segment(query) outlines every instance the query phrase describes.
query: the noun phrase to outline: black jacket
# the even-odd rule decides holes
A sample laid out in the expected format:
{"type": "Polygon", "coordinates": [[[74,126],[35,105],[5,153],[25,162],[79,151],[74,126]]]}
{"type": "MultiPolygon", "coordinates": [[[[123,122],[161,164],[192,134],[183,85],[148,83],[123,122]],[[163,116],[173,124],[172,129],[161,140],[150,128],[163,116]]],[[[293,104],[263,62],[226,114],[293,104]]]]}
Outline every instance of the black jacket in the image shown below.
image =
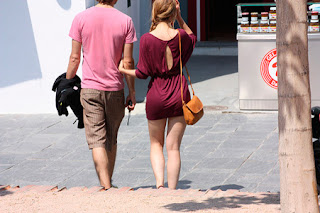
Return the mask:
{"type": "Polygon", "coordinates": [[[58,113],[59,116],[64,115],[68,116],[68,112],[67,107],[70,106],[73,112],[76,116],[78,119],[78,128],[84,128],[83,119],[83,108],[80,102],[81,80],[77,75],[72,79],[66,79],[66,73],[64,73],[57,78],[54,83],[52,89],[56,94],[56,106],[58,113]]]}

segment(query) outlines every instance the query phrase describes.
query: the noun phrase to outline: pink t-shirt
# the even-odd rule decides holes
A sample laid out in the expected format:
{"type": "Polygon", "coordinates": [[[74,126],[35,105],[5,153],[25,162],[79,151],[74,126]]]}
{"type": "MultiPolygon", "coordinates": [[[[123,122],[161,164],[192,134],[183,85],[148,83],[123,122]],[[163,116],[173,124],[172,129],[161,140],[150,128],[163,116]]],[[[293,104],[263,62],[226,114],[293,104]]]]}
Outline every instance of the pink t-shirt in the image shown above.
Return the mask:
{"type": "Polygon", "coordinates": [[[82,73],[82,88],[88,88],[106,91],[118,91],[123,89],[124,87],[123,75],[118,70],[118,65],[121,59],[124,45],[126,43],[132,43],[137,40],[134,25],[130,17],[114,8],[92,7],[78,14],[73,21],[69,35],[73,39],[82,43],[83,58],[82,73]]]}

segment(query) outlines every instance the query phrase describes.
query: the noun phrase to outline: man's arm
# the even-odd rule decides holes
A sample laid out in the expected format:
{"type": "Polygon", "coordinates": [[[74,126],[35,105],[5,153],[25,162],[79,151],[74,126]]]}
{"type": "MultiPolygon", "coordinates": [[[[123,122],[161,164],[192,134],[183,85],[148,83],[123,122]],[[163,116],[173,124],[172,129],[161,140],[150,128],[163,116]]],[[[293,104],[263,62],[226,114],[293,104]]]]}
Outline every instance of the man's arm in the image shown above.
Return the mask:
{"type": "Polygon", "coordinates": [[[72,50],[70,55],[68,67],[66,77],[67,79],[71,79],[75,77],[77,71],[80,63],[81,53],[81,43],[77,41],[73,40],[72,41],[72,50]]]}
{"type": "MultiPolygon", "coordinates": [[[[125,70],[126,69],[132,69],[134,68],[133,49],[133,43],[129,43],[124,45],[123,60],[125,70]]],[[[132,102],[132,106],[128,106],[130,110],[133,110],[136,104],[135,93],[135,78],[131,76],[127,75],[125,75],[125,78],[128,86],[129,92],[129,96],[127,97],[126,104],[128,105],[129,100],[133,101],[132,102]]]]}

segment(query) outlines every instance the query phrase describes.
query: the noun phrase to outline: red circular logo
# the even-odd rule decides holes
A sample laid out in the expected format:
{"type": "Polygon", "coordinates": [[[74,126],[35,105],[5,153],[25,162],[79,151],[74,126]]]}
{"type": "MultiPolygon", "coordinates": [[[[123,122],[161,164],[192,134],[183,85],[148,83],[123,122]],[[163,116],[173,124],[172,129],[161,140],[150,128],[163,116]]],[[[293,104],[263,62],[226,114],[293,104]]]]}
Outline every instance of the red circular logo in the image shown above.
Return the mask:
{"type": "Polygon", "coordinates": [[[262,60],[260,67],[260,69],[261,75],[264,81],[271,87],[275,89],[277,89],[278,84],[277,69],[277,55],[276,48],[267,53],[262,60]]]}

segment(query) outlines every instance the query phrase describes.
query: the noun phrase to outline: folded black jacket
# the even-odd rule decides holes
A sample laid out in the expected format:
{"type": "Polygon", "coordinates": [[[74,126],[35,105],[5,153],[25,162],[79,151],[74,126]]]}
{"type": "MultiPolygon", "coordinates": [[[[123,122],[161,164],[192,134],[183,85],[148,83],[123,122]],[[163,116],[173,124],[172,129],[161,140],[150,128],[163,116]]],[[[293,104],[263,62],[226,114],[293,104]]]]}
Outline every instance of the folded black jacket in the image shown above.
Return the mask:
{"type": "Polygon", "coordinates": [[[59,116],[64,115],[68,116],[68,112],[67,107],[70,106],[73,112],[78,119],[78,128],[84,128],[83,119],[83,108],[80,102],[81,80],[77,75],[72,79],[66,79],[66,73],[64,73],[58,77],[55,81],[52,88],[53,91],[56,92],[56,106],[58,113],[59,116]]]}

